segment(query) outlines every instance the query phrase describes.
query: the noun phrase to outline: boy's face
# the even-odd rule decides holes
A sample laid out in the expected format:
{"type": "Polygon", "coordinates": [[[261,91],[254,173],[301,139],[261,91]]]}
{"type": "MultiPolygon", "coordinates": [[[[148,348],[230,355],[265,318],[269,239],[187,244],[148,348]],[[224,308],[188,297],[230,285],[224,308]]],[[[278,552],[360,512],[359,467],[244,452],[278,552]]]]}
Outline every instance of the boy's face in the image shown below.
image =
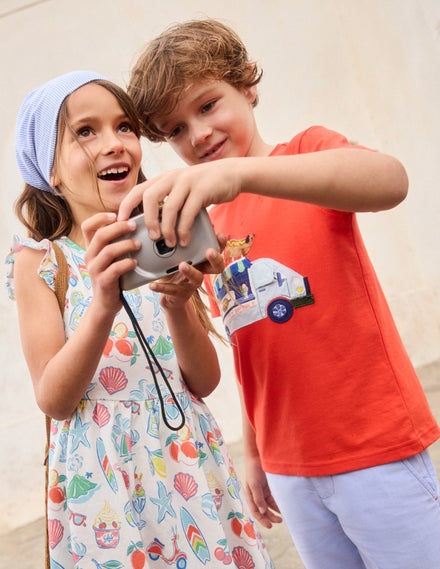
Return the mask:
{"type": "Polygon", "coordinates": [[[192,165],[228,157],[256,156],[262,154],[261,141],[256,127],[252,104],[256,96],[256,86],[241,91],[224,81],[212,80],[206,80],[189,85],[181,97],[176,107],[172,113],[156,121],[156,126],[164,132],[168,141],[177,153],[187,164],[192,165]]]}

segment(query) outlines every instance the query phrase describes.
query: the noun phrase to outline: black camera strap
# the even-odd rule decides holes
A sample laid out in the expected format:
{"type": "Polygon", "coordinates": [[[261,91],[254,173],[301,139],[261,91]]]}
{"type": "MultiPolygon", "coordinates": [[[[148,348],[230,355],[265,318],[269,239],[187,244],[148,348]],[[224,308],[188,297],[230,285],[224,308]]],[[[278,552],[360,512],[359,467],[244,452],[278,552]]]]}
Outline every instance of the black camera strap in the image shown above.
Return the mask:
{"type": "Polygon", "coordinates": [[[170,385],[166,376],[151,347],[146,339],[142,330],[129,304],[121,289],[120,296],[124,308],[128,315],[133,326],[134,330],[143,350],[148,362],[149,368],[152,375],[159,399],[163,421],[170,430],[177,431],[183,427],[185,423],[185,417],[184,412],[173,390],[170,385]],[[171,425],[166,415],[165,405],[162,392],[157,377],[157,373],[159,373],[169,391],[174,404],[178,410],[181,420],[177,426],[171,425]],[[153,361],[156,367],[156,371],[153,365],[153,361]]]}

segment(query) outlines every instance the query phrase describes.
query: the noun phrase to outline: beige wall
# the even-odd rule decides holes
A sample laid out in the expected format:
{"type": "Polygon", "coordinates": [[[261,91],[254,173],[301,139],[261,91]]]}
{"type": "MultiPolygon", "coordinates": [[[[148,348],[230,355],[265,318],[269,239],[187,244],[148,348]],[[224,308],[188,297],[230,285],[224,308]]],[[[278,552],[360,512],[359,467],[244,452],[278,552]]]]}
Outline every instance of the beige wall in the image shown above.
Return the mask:
{"type": "MultiPolygon", "coordinates": [[[[1,250],[4,257],[9,247],[11,233],[21,231],[12,214],[12,203],[22,188],[13,152],[14,121],[22,99],[28,91],[56,75],[79,68],[94,69],[125,85],[131,66],[144,43],[171,22],[206,15],[223,19],[237,29],[264,70],[257,116],[263,135],[269,143],[284,140],[311,124],[321,124],[342,132],[350,139],[395,155],[405,163],[410,177],[410,193],[405,203],[391,212],[359,215],[366,241],[410,355],[417,367],[434,366],[440,359],[440,254],[439,250],[440,186],[439,134],[440,128],[440,5],[439,0],[225,0],[218,2],[191,0],[112,0],[45,0],[39,1],[1,0],[0,5],[0,42],[2,87],[0,91],[0,207],[3,221],[0,227],[1,250]]],[[[34,402],[31,384],[20,350],[15,305],[0,293],[1,406],[0,411],[0,534],[42,515],[43,474],[41,464],[44,441],[44,421],[34,402]]],[[[229,350],[219,348],[223,371],[222,387],[208,399],[228,442],[240,439],[240,415],[229,350]]],[[[148,176],[180,163],[166,147],[145,147],[144,170],[148,176]]]]}

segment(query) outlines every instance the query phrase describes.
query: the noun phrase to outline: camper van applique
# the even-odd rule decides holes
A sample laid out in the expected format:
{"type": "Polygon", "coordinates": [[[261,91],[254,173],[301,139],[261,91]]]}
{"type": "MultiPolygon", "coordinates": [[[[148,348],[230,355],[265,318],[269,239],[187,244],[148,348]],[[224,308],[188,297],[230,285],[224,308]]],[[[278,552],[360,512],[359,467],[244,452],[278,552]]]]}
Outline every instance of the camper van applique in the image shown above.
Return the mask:
{"type": "Polygon", "coordinates": [[[217,299],[223,318],[224,326],[229,337],[238,329],[261,319],[268,318],[275,323],[281,324],[290,320],[293,315],[295,309],[315,303],[307,278],[280,263],[268,258],[262,258],[252,262],[247,257],[243,256],[229,264],[224,272],[216,277],[214,281],[214,293],[217,299]]]}

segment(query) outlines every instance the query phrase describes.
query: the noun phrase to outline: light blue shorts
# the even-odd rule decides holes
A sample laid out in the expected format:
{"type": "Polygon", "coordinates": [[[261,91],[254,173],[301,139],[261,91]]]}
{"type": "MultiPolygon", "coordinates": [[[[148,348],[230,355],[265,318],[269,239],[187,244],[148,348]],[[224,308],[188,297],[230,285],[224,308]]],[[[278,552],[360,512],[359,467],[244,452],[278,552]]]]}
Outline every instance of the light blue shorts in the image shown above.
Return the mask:
{"type": "Polygon", "coordinates": [[[267,474],[268,483],[301,558],[308,569],[440,569],[440,516],[439,483],[429,454],[426,450],[420,454],[400,461],[379,466],[331,476],[304,477],[267,474]]]}

